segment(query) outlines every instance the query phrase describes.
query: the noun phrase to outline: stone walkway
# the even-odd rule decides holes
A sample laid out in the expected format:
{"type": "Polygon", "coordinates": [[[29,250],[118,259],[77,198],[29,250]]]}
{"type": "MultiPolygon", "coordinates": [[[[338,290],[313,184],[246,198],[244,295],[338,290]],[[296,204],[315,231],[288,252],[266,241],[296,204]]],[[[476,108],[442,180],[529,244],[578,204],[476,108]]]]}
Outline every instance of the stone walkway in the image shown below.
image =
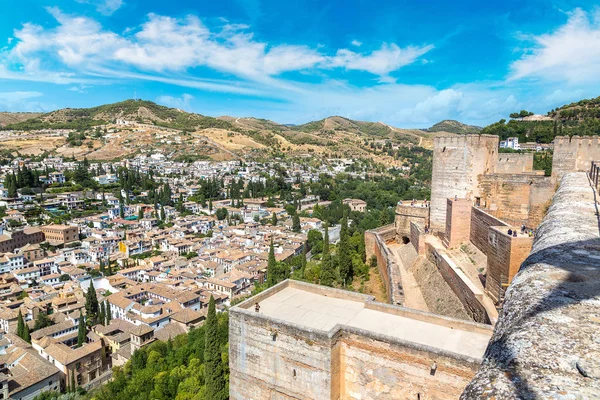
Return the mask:
{"type": "Polygon", "coordinates": [[[421,290],[415,278],[406,268],[403,264],[401,257],[399,253],[403,245],[397,244],[390,244],[388,246],[396,260],[396,265],[399,266],[402,283],[402,287],[404,292],[404,306],[408,308],[424,311],[430,311],[421,292],[421,290]]]}

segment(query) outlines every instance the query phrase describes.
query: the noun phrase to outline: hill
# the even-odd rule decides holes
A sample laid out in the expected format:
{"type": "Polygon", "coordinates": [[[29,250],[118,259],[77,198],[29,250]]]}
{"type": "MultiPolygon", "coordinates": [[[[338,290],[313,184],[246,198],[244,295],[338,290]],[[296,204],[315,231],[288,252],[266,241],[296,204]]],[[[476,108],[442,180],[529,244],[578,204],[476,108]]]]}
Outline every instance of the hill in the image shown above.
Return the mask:
{"type": "Polygon", "coordinates": [[[0,112],[0,128],[4,127],[8,125],[14,124],[39,117],[42,113],[15,112],[0,112]]]}
{"type": "Polygon", "coordinates": [[[139,100],[127,100],[122,102],[89,108],[67,108],[36,116],[32,118],[5,126],[9,129],[31,130],[48,128],[69,129],[88,129],[99,125],[103,125],[113,122],[117,119],[121,119],[187,131],[212,127],[216,128],[231,129],[232,125],[226,121],[187,112],[177,109],[165,107],[149,101],[139,100]]]}
{"type": "Polygon", "coordinates": [[[481,132],[483,134],[494,134],[500,136],[501,140],[510,137],[518,137],[520,142],[527,142],[550,143],[557,136],[570,136],[575,135],[588,136],[600,135],[600,97],[596,98],[583,100],[560,107],[552,110],[547,114],[549,118],[537,118],[533,119],[525,118],[515,118],[507,121],[503,119],[498,122],[485,127],[481,132]]]}
{"type": "Polygon", "coordinates": [[[472,134],[479,133],[482,129],[481,127],[470,125],[465,124],[455,120],[444,120],[437,123],[425,131],[430,132],[443,132],[459,134],[472,134]]]}
{"type": "Polygon", "coordinates": [[[214,118],[159,105],[150,101],[137,100],[126,101],[89,108],[65,108],[48,113],[6,117],[7,128],[18,132],[1,139],[3,147],[27,155],[46,153],[94,159],[111,159],[159,151],[178,159],[192,161],[196,159],[208,158],[217,160],[252,157],[263,158],[270,156],[300,156],[315,155],[338,158],[368,159],[385,165],[400,166],[405,162],[407,152],[398,150],[402,147],[420,146],[427,149],[432,147],[432,135],[417,129],[399,129],[380,122],[355,121],[338,115],[300,125],[285,125],[264,119],[225,116],[214,118]],[[41,131],[49,129],[73,129],[66,137],[41,131]],[[129,121],[134,124],[116,124],[117,120],[129,121]]]}

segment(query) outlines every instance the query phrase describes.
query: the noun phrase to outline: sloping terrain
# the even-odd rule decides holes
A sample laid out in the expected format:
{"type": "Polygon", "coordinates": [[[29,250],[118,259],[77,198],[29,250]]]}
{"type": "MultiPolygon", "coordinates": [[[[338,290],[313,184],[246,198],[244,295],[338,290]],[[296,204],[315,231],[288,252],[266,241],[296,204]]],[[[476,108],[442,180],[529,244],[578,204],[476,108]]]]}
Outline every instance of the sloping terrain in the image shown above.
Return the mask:
{"type": "Polygon", "coordinates": [[[0,128],[9,125],[15,124],[29,119],[36,118],[42,115],[42,113],[15,112],[0,112],[0,128]]]}
{"type": "Polygon", "coordinates": [[[432,145],[432,134],[420,130],[400,129],[378,122],[356,121],[337,116],[296,126],[283,125],[269,120],[254,118],[239,118],[227,116],[214,118],[162,106],[149,101],[137,100],[127,100],[122,102],[81,109],[67,108],[44,114],[36,114],[6,117],[7,125],[5,129],[20,131],[0,140],[0,147],[17,151],[21,154],[38,154],[42,151],[81,158],[85,156],[91,159],[111,159],[156,151],[189,160],[206,158],[221,159],[290,155],[338,158],[367,159],[383,165],[400,167],[406,160],[397,149],[419,146],[430,149],[432,145]],[[40,132],[45,129],[69,129],[75,131],[68,134],[40,132]],[[135,124],[120,124],[121,119],[135,124]],[[28,142],[17,143],[26,137],[28,142]]]}
{"type": "Polygon", "coordinates": [[[437,123],[428,129],[426,130],[429,132],[443,132],[459,134],[470,134],[479,133],[482,129],[481,127],[470,125],[465,124],[455,120],[444,120],[437,123]]]}

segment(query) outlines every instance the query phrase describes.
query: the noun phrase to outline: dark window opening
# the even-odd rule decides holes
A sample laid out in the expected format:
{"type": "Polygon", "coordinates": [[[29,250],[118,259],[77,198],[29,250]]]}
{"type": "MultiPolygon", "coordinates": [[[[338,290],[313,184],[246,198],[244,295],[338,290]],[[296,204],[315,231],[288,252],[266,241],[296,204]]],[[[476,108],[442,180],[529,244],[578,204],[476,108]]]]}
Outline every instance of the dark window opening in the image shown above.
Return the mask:
{"type": "Polygon", "coordinates": [[[407,244],[410,243],[410,239],[406,236],[403,236],[402,239],[403,244],[407,244]]]}

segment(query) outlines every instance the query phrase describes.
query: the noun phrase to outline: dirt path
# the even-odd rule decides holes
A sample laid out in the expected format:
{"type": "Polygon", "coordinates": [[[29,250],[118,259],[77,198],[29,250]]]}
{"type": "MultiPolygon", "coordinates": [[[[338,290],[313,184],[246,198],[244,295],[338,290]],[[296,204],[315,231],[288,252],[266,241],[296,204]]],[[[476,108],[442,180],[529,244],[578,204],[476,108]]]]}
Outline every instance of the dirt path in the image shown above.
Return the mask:
{"type": "Polygon", "coordinates": [[[415,278],[404,266],[401,260],[401,257],[399,253],[402,245],[398,244],[390,244],[389,248],[392,252],[400,269],[400,273],[402,281],[402,286],[404,293],[404,306],[408,308],[424,311],[430,311],[426,303],[420,288],[415,278]]]}

